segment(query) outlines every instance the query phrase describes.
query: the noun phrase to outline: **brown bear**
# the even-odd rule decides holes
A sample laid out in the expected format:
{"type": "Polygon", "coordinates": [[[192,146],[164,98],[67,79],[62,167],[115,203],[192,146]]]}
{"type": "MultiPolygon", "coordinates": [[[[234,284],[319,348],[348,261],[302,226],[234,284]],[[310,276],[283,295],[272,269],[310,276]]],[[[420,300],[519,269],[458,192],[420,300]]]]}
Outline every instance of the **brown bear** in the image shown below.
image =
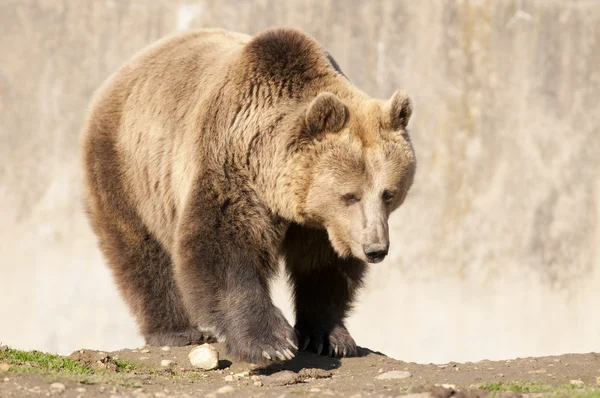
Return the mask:
{"type": "Polygon", "coordinates": [[[365,274],[366,264],[380,262],[389,251],[388,216],[403,203],[415,175],[416,159],[406,127],[412,112],[411,100],[399,90],[388,101],[372,99],[351,84],[328,53],[311,37],[292,29],[270,29],[253,37],[217,29],[203,29],[167,37],[141,51],[109,78],[95,95],[86,121],[82,140],[86,210],[115,280],[138,323],[148,345],[184,345],[224,339],[231,355],[259,365],[292,358],[299,348],[334,356],[357,356],[357,347],[343,323],[365,274]],[[269,286],[282,258],[293,289],[296,322],[293,329],[272,301],[269,286]]]}

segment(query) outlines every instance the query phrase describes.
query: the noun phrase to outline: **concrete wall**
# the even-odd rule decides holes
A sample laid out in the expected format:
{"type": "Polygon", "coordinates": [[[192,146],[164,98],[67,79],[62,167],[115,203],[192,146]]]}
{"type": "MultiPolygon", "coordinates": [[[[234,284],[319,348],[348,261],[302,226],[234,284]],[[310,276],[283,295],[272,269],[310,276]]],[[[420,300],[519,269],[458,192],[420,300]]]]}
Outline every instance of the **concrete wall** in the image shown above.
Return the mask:
{"type": "MultiPolygon", "coordinates": [[[[94,89],[125,60],[143,46],[173,31],[196,27],[220,27],[250,33],[272,26],[299,27],[323,42],[353,82],[372,96],[389,97],[396,88],[404,88],[414,99],[415,111],[410,125],[419,162],[415,185],[406,203],[392,218],[392,253],[384,263],[372,266],[369,282],[348,325],[358,343],[401,359],[420,362],[489,359],[568,352],[598,351],[600,344],[600,81],[600,2],[589,0],[464,0],[460,1],[238,0],[93,0],[1,0],[0,13],[0,341],[17,347],[66,353],[81,347],[111,349],[142,344],[132,321],[114,287],[81,210],[78,137],[84,110],[94,89]]],[[[276,287],[277,302],[290,314],[285,288],[280,281],[276,287]]]]}

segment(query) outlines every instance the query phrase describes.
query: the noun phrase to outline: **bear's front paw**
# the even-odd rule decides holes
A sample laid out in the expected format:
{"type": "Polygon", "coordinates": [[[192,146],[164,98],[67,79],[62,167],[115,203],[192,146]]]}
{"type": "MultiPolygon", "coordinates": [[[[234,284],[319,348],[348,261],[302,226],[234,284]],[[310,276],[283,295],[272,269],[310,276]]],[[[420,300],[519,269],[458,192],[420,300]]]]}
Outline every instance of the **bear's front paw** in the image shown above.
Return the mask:
{"type": "Polygon", "coordinates": [[[330,332],[318,332],[313,328],[297,325],[296,329],[299,337],[300,347],[302,350],[316,353],[318,355],[328,355],[334,357],[353,357],[358,355],[358,350],[355,342],[347,330],[343,325],[335,325],[330,332]]]}
{"type": "Polygon", "coordinates": [[[289,324],[279,309],[274,307],[272,311],[262,316],[251,315],[245,319],[238,319],[234,324],[230,326],[226,336],[227,349],[233,355],[242,360],[259,365],[268,365],[272,363],[292,359],[298,351],[298,342],[295,330],[289,324]]]}

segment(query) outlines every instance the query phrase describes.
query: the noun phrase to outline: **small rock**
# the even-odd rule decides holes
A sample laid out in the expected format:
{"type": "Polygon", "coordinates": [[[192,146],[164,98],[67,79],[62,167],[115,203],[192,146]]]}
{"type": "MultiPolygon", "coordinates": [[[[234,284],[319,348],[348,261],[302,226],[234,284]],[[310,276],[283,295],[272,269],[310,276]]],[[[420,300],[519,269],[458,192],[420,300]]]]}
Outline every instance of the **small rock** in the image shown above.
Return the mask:
{"type": "Polygon", "coordinates": [[[7,372],[11,367],[12,366],[7,363],[0,363],[0,371],[5,372],[7,372]]]}
{"type": "Polygon", "coordinates": [[[535,370],[531,370],[526,373],[530,374],[542,374],[547,372],[547,370],[545,369],[537,369],[535,370]]]}
{"type": "Polygon", "coordinates": [[[173,362],[172,360],[164,359],[162,360],[161,361],[160,365],[164,367],[170,367],[173,362]]]}
{"type": "Polygon", "coordinates": [[[456,385],[452,384],[436,384],[433,386],[440,386],[446,389],[456,390],[456,385]]]}
{"type": "Polygon", "coordinates": [[[10,378],[6,377],[2,380],[5,382],[11,381],[10,380],[10,378]]]}
{"type": "Polygon", "coordinates": [[[225,382],[233,382],[234,378],[233,375],[228,375],[224,377],[225,382]]]}
{"type": "Polygon", "coordinates": [[[300,381],[300,377],[297,373],[290,371],[284,370],[286,371],[281,371],[273,374],[263,379],[263,384],[271,386],[282,386],[296,384],[300,381]]]}
{"type": "Polygon", "coordinates": [[[409,378],[412,376],[410,372],[406,371],[390,371],[381,374],[376,377],[377,380],[383,380],[402,379],[409,378]]]}
{"type": "Polygon", "coordinates": [[[328,378],[332,377],[332,372],[323,369],[315,368],[305,368],[301,370],[298,374],[301,378],[306,379],[312,378],[313,379],[319,379],[328,378]]]}
{"type": "Polygon", "coordinates": [[[236,390],[231,386],[227,385],[222,387],[217,390],[216,391],[217,394],[226,394],[234,392],[236,390]]]}
{"type": "Polygon", "coordinates": [[[245,371],[240,373],[234,374],[233,373],[233,377],[237,380],[238,379],[242,379],[250,376],[248,371],[245,371]]]}
{"type": "Polygon", "coordinates": [[[255,375],[251,376],[251,381],[259,381],[261,380],[259,376],[255,375]]]}
{"type": "Polygon", "coordinates": [[[163,392],[156,392],[155,394],[154,392],[154,397],[157,398],[166,398],[167,396],[167,394],[163,392]]]}
{"type": "Polygon", "coordinates": [[[144,349],[139,352],[143,353],[150,353],[150,350],[148,349],[144,349]]]}
{"type": "Polygon", "coordinates": [[[79,387],[75,389],[77,390],[76,391],[80,393],[83,393],[87,391],[87,389],[83,387],[79,387]]]}
{"type": "Polygon", "coordinates": [[[63,392],[66,390],[66,386],[64,384],[57,382],[55,382],[50,385],[50,389],[56,392],[63,392]]]}
{"type": "Polygon", "coordinates": [[[600,386],[600,376],[596,378],[597,385],[600,386]]]}
{"type": "Polygon", "coordinates": [[[218,367],[219,357],[219,353],[212,345],[208,344],[203,344],[193,349],[188,355],[189,360],[194,367],[203,369],[208,370],[216,369],[218,367]]]}
{"type": "Polygon", "coordinates": [[[253,385],[259,387],[263,386],[263,384],[260,380],[258,381],[253,382],[253,385]]]}
{"type": "Polygon", "coordinates": [[[160,349],[163,351],[170,351],[171,347],[170,349],[170,346],[164,346],[160,349]]]}
{"type": "Polygon", "coordinates": [[[138,358],[140,359],[138,360],[146,360],[151,359],[147,356],[143,356],[138,358]]]}
{"type": "Polygon", "coordinates": [[[575,386],[579,388],[584,387],[584,382],[580,380],[570,380],[570,384],[575,386]]]}

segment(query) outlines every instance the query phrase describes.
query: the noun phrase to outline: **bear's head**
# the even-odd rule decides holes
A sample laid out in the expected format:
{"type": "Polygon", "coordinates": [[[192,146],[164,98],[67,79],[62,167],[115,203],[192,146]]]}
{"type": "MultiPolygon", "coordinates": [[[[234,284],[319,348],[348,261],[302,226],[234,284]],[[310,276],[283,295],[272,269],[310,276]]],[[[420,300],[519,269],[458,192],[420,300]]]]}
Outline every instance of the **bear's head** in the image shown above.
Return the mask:
{"type": "Polygon", "coordinates": [[[387,101],[372,99],[354,95],[343,99],[339,96],[329,92],[321,92],[310,103],[304,112],[302,135],[309,143],[307,151],[310,155],[304,167],[310,170],[310,179],[306,182],[303,205],[301,210],[303,220],[308,223],[320,225],[326,229],[333,248],[342,257],[352,256],[370,263],[381,262],[389,251],[388,219],[391,213],[402,204],[413,181],[416,168],[416,159],[406,127],[412,113],[412,103],[407,95],[399,90],[387,101]]]}

